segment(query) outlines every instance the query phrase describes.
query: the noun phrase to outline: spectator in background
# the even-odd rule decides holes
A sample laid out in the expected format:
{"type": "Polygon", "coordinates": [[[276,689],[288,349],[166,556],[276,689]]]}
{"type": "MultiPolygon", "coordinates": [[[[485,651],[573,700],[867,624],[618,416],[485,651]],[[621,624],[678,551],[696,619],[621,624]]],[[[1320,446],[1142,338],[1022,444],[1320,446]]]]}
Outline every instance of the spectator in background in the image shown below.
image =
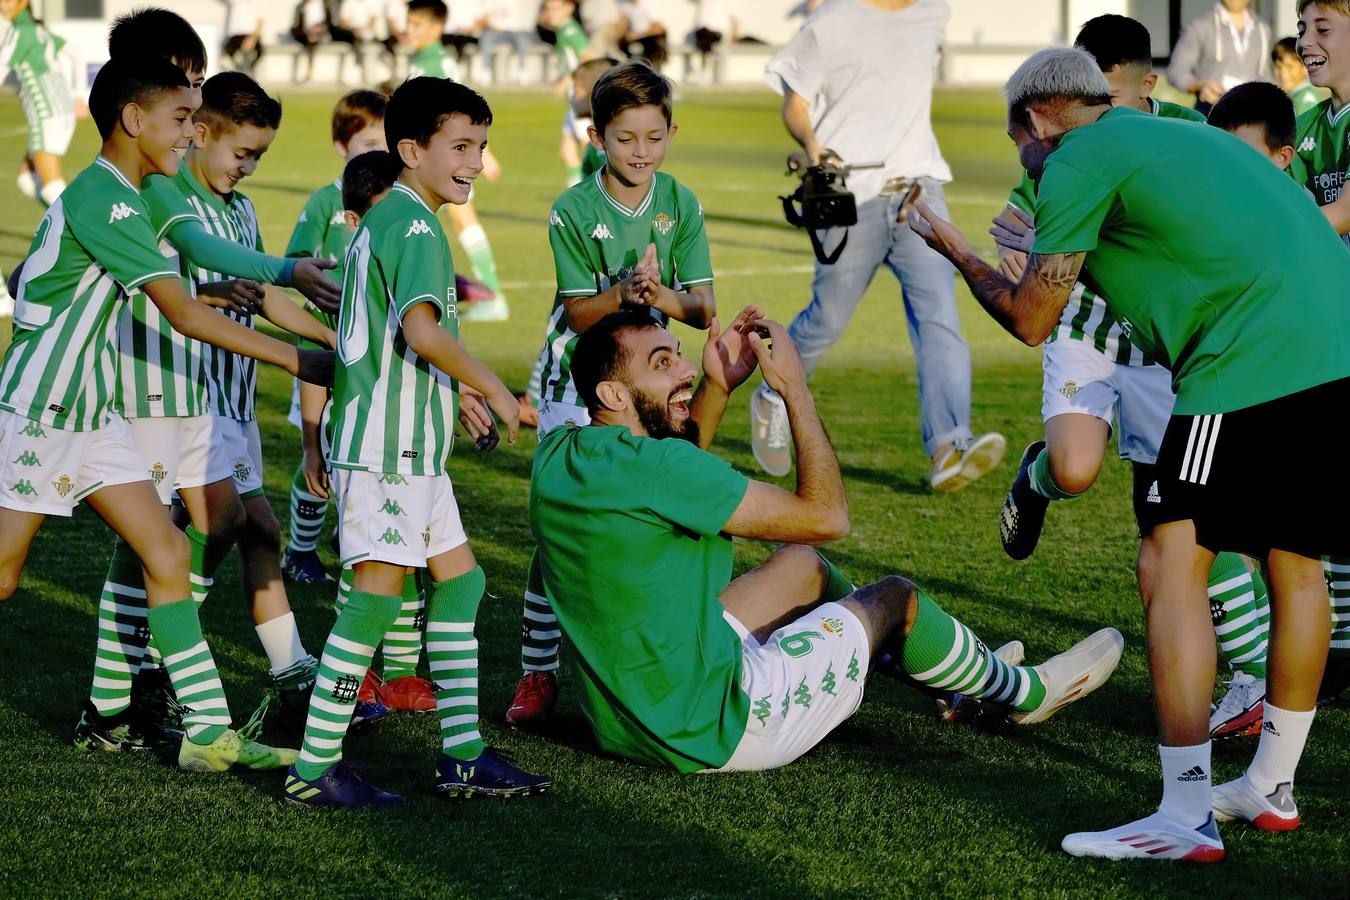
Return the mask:
{"type": "Polygon", "coordinates": [[[394,66],[393,45],[389,41],[387,0],[341,0],[338,16],[338,28],[334,30],[334,40],[350,44],[359,68],[361,85],[371,83],[366,68],[367,50],[379,47],[386,55],[392,72],[394,66]]]}
{"type": "Polygon", "coordinates": [[[227,35],[222,51],[236,69],[250,75],[263,54],[262,34],[263,26],[263,13],[261,5],[255,0],[229,0],[226,31],[227,35]]]}
{"type": "Polygon", "coordinates": [[[718,44],[724,40],[729,44],[737,41],[739,37],[739,24],[733,12],[733,0],[693,0],[696,8],[691,39],[700,53],[698,70],[690,73],[690,81],[706,84],[713,82],[710,58],[718,44]]]}
{"type": "Polygon", "coordinates": [[[1320,103],[1323,97],[1311,83],[1306,69],[1297,48],[1297,39],[1293,37],[1286,37],[1277,42],[1271,52],[1271,58],[1275,82],[1289,95],[1293,103],[1296,117],[1320,103]]]}
{"type": "Polygon", "coordinates": [[[1196,109],[1205,115],[1226,91],[1239,84],[1251,81],[1272,81],[1270,54],[1272,41],[1269,26],[1250,10],[1250,0],[1222,0],[1209,11],[1190,22],[1184,30],[1173,51],[1167,74],[1168,80],[1178,89],[1197,95],[1196,109]]]}
{"type": "Polygon", "coordinates": [[[489,76],[489,80],[495,79],[496,73],[492,61],[496,48],[503,44],[509,44],[513,51],[512,69],[507,79],[523,86],[527,81],[526,68],[529,50],[535,39],[533,32],[535,10],[533,0],[487,0],[480,24],[479,49],[489,76]]]}
{"type": "Polygon", "coordinates": [[[446,23],[443,44],[454,49],[457,62],[461,64],[461,70],[468,70],[463,66],[466,48],[471,45],[478,45],[481,31],[481,22],[484,17],[484,0],[453,0],[447,3],[449,16],[446,23]]]}
{"type": "Polygon", "coordinates": [[[649,4],[651,0],[621,0],[617,5],[622,31],[618,42],[620,50],[631,59],[644,59],[659,71],[667,56],[666,30],[663,24],[654,17],[649,4]]]}
{"type": "Polygon", "coordinates": [[[302,52],[297,56],[293,66],[292,80],[296,82],[308,81],[312,75],[314,50],[328,34],[330,26],[328,11],[323,0],[300,0],[295,9],[295,17],[289,34],[300,45],[302,52]],[[302,62],[304,66],[304,76],[299,75],[302,62]]]}

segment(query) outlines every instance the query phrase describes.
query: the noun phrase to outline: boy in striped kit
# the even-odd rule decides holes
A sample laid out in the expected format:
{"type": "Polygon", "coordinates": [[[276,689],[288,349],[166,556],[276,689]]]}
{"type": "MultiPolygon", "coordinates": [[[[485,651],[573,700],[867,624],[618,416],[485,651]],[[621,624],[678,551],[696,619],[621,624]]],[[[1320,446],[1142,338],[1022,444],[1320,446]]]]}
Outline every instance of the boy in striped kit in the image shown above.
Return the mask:
{"type": "Polygon", "coordinates": [[[548,788],[548,779],[522,771],[484,743],[477,728],[477,645],[472,628],[485,586],[484,575],[468,545],[446,468],[457,414],[474,437],[488,432],[492,416],[473,395],[460,396],[459,381],[479,392],[506,425],[511,442],[519,429],[517,401],[497,377],[459,343],[452,261],[435,212],[446,203],[464,204],[480,171],[491,113],[484,99],[465,85],[426,76],[406,81],[391,98],[385,120],[386,138],[400,171],[391,193],[368,213],[352,241],[345,264],[344,295],[339,324],[339,372],[334,386],[332,467],[337,471],[343,563],[354,567],[353,588],[324,648],[301,754],[286,780],[285,795],[289,801],[312,806],[388,806],[402,799],[368,785],[359,769],[343,761],[341,749],[360,685],[378,644],[400,612],[407,568],[426,568],[434,584],[428,606],[427,649],[441,723],[441,753],[437,761],[436,789],[451,795],[534,793],[548,788]]]}
{"type": "Polygon", "coordinates": [[[148,630],[161,652],[176,694],[187,706],[177,762],[188,771],[222,771],[237,763],[258,769],[288,765],[296,752],[266,747],[231,729],[228,705],[190,593],[188,544],[165,513],[127,424],[112,408],[116,364],[115,328],[129,295],[143,290],[178,333],[279,365],[307,380],[327,380],[331,356],[298,349],[224,321],[191,298],[151,231],[149,210],[136,185],[151,173],[174,174],[180,165],[177,148],[190,138],[191,89],[181,70],[167,62],[114,60],[101,69],[91,92],[91,111],[104,141],[101,155],[50,208],[38,230],[22,275],[13,341],[0,367],[0,584],[0,597],[12,596],[32,541],[46,515],[67,515],[85,499],[136,552],[144,567],[148,630]]]}

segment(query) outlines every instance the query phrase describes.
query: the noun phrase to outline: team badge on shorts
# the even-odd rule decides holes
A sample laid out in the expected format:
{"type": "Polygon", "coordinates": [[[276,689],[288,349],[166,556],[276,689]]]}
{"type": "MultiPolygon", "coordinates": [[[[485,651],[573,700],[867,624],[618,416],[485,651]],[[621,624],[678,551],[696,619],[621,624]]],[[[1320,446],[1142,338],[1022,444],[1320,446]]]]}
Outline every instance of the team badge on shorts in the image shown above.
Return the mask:
{"type": "Polygon", "coordinates": [[[160,462],[155,462],[149,469],[150,478],[156,487],[161,484],[166,475],[166,467],[160,462]]]}
{"type": "Polygon", "coordinates": [[[826,618],[821,620],[821,626],[824,631],[833,635],[842,635],[844,631],[844,623],[841,619],[835,618],[826,618]]]}
{"type": "Polygon", "coordinates": [[[428,525],[422,532],[422,538],[424,543],[424,547],[429,547],[430,537],[430,529],[428,525]]]}
{"type": "Polygon", "coordinates": [[[1067,381],[1061,388],[1059,392],[1067,399],[1071,399],[1078,393],[1079,388],[1074,381],[1067,381]]]}
{"type": "Polygon", "coordinates": [[[655,230],[663,236],[667,236],[675,225],[675,221],[669,217],[666,213],[662,212],[657,215],[652,221],[652,225],[655,230]]]}
{"type": "Polygon", "coordinates": [[[59,497],[63,499],[71,493],[75,485],[69,476],[63,474],[55,481],[51,483],[57,492],[59,497]]]}
{"type": "Polygon", "coordinates": [[[235,479],[242,484],[247,481],[251,473],[251,467],[239,462],[235,467],[233,474],[235,479]]]}

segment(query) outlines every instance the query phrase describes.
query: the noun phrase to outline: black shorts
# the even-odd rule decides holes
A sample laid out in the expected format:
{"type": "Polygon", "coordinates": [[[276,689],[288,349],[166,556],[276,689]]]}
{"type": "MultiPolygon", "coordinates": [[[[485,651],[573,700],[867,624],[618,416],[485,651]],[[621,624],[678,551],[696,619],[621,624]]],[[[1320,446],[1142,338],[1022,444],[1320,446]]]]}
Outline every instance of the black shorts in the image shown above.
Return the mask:
{"type": "Polygon", "coordinates": [[[1350,377],[1226,414],[1194,416],[1173,415],[1163,438],[1157,465],[1157,503],[1150,503],[1146,489],[1144,505],[1158,508],[1153,524],[1193,519],[1198,543],[1214,552],[1232,549],[1263,560],[1272,548],[1310,557],[1350,554],[1350,531],[1344,527],[1345,512],[1350,506],[1350,468],[1334,449],[1334,424],[1340,411],[1350,407],[1350,377]]]}
{"type": "Polygon", "coordinates": [[[1148,537],[1156,526],[1161,524],[1162,506],[1157,484],[1158,474],[1158,465],[1131,461],[1133,481],[1133,508],[1141,539],[1148,537]]]}

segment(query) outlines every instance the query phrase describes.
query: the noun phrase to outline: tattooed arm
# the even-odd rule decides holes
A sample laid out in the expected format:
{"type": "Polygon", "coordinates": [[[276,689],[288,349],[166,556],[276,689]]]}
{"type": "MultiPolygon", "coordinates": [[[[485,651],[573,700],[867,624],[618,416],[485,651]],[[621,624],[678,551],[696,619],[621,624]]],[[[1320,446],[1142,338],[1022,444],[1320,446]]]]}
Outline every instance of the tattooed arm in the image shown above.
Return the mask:
{"type": "Polygon", "coordinates": [[[1028,346],[1037,346],[1051,334],[1062,313],[1083,264],[1085,253],[1041,254],[1031,253],[1020,281],[1014,283],[977,256],[959,230],[935,214],[920,201],[910,216],[910,227],[936,250],[950,260],[962,274],[976,299],[1002,327],[1028,346]]]}

